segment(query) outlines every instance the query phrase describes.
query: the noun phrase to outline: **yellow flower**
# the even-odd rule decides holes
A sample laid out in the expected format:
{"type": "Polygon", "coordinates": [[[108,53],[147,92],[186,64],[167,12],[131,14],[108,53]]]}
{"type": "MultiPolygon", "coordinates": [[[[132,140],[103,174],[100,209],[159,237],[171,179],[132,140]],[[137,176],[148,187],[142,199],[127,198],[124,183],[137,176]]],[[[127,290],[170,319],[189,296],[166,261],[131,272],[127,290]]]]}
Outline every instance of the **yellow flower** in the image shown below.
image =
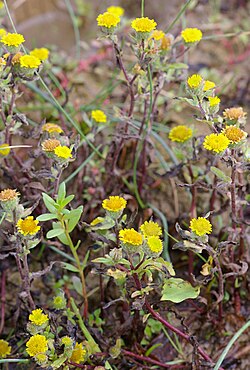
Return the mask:
{"type": "Polygon", "coordinates": [[[2,202],[6,202],[16,200],[20,194],[20,193],[15,190],[11,189],[5,189],[0,192],[0,201],[2,202]]]}
{"type": "Polygon", "coordinates": [[[203,145],[205,149],[218,153],[222,152],[229,146],[230,142],[228,138],[223,134],[222,133],[218,134],[213,133],[209,135],[208,135],[205,137],[203,145]]]}
{"type": "Polygon", "coordinates": [[[9,144],[5,143],[3,144],[1,144],[0,147],[0,156],[7,156],[10,152],[11,149],[9,148],[9,144]]]}
{"type": "Polygon", "coordinates": [[[158,223],[151,221],[145,221],[140,227],[141,232],[142,232],[145,237],[156,236],[161,236],[162,234],[162,230],[158,223]]]}
{"type": "Polygon", "coordinates": [[[159,237],[157,236],[151,236],[147,238],[147,246],[149,247],[150,251],[157,254],[162,252],[163,248],[163,244],[159,237]]]}
{"type": "Polygon", "coordinates": [[[199,42],[202,38],[202,33],[199,29],[195,28],[185,28],[181,33],[182,38],[183,38],[186,43],[194,43],[199,42]]]}
{"type": "Polygon", "coordinates": [[[154,39],[158,41],[163,39],[165,35],[165,33],[161,30],[154,30],[149,38],[150,39],[154,39]]]}
{"type": "Polygon", "coordinates": [[[101,123],[105,123],[107,122],[107,118],[105,114],[102,110],[94,110],[91,112],[91,116],[96,122],[101,123]]]}
{"type": "Polygon", "coordinates": [[[61,145],[57,146],[54,150],[54,154],[55,153],[57,157],[61,158],[66,159],[72,158],[72,149],[66,146],[62,146],[61,145]]]}
{"type": "Polygon", "coordinates": [[[232,143],[237,143],[243,140],[247,137],[247,132],[246,132],[235,126],[226,126],[226,127],[222,132],[230,141],[232,143]]]}
{"type": "Polygon", "coordinates": [[[41,228],[42,227],[38,226],[38,221],[33,219],[35,218],[33,216],[29,216],[24,219],[19,219],[17,223],[18,232],[25,236],[30,235],[35,235],[41,228]]]}
{"type": "Polygon", "coordinates": [[[123,8],[119,6],[111,6],[107,8],[107,12],[111,13],[119,17],[121,17],[124,13],[124,8],[123,8]]]}
{"type": "Polygon", "coordinates": [[[223,113],[223,114],[226,119],[233,120],[237,120],[241,118],[246,118],[244,117],[248,114],[245,112],[244,112],[242,107],[233,107],[231,108],[227,108],[223,113]]]}
{"type": "Polygon", "coordinates": [[[0,1],[0,10],[4,8],[4,2],[2,1],[0,1]]]}
{"type": "Polygon", "coordinates": [[[142,17],[140,18],[136,18],[136,19],[132,21],[131,26],[136,32],[148,33],[152,31],[156,28],[157,24],[153,19],[149,19],[148,17],[142,17]]]}
{"type": "Polygon", "coordinates": [[[113,27],[116,27],[119,22],[120,24],[120,17],[112,13],[108,12],[104,12],[103,14],[98,15],[98,17],[96,18],[98,25],[98,26],[105,27],[109,29],[113,27]]]}
{"type": "Polygon", "coordinates": [[[62,128],[58,125],[53,123],[47,123],[42,126],[42,131],[44,131],[50,133],[63,133],[63,132],[62,128]]]}
{"type": "Polygon", "coordinates": [[[38,326],[42,325],[48,321],[48,315],[44,314],[42,310],[43,309],[35,309],[37,310],[33,310],[31,314],[29,316],[29,320],[34,324],[38,326]]]}
{"type": "Polygon", "coordinates": [[[219,99],[216,95],[215,97],[208,97],[209,103],[211,108],[212,107],[218,105],[220,102],[220,97],[219,99]]]}
{"type": "Polygon", "coordinates": [[[11,346],[9,346],[8,342],[2,339],[0,339],[0,358],[4,358],[11,353],[11,346]]]}
{"type": "Polygon", "coordinates": [[[48,358],[44,353],[40,353],[35,356],[35,361],[39,364],[41,365],[45,363],[48,359],[48,358]]]}
{"type": "Polygon", "coordinates": [[[173,37],[171,37],[168,35],[164,35],[164,36],[161,41],[161,44],[160,49],[164,51],[167,51],[170,47],[173,41],[173,37]]]}
{"type": "Polygon", "coordinates": [[[66,346],[71,346],[73,344],[73,340],[68,336],[65,336],[61,338],[61,343],[65,345],[66,346]]]}
{"type": "Polygon", "coordinates": [[[46,48],[37,48],[33,49],[30,53],[30,55],[35,57],[39,59],[41,61],[47,60],[49,56],[49,50],[46,48]]]}
{"type": "Polygon", "coordinates": [[[42,150],[46,151],[47,152],[53,152],[55,148],[59,146],[61,144],[59,140],[55,139],[49,139],[42,142],[41,147],[42,145],[42,150]]]}
{"type": "Polygon", "coordinates": [[[5,35],[7,34],[6,30],[2,28],[0,28],[0,39],[5,35]]]}
{"type": "Polygon", "coordinates": [[[199,218],[193,218],[190,222],[190,228],[196,235],[201,236],[205,235],[206,234],[210,234],[212,231],[212,226],[210,222],[206,218],[202,217],[197,217],[199,218]]]}
{"type": "Polygon", "coordinates": [[[143,238],[141,234],[136,231],[132,228],[130,229],[124,229],[119,231],[119,238],[122,242],[136,246],[140,246],[142,244],[143,240],[143,238]]]}
{"type": "Polygon", "coordinates": [[[26,68],[33,69],[38,68],[40,66],[41,62],[37,57],[30,55],[24,55],[20,57],[19,61],[22,68],[26,68]]]}
{"type": "Polygon", "coordinates": [[[25,40],[22,34],[14,33],[8,33],[5,35],[3,35],[0,41],[1,42],[6,45],[8,46],[12,46],[17,47],[22,44],[25,40]]]}
{"type": "Polygon", "coordinates": [[[45,336],[43,335],[37,334],[33,336],[32,336],[26,344],[26,350],[27,352],[31,357],[40,354],[44,354],[48,349],[48,342],[45,336]]]}
{"type": "Polygon", "coordinates": [[[169,138],[171,141],[182,142],[182,143],[186,141],[192,137],[192,133],[193,133],[192,129],[184,125],[180,125],[178,126],[177,126],[172,129],[171,130],[169,134],[169,138]]]}
{"type": "Polygon", "coordinates": [[[215,88],[215,86],[216,86],[214,82],[207,80],[205,80],[204,83],[203,91],[207,91],[211,89],[215,88]]]}
{"type": "Polygon", "coordinates": [[[91,226],[95,226],[101,223],[105,220],[103,217],[98,217],[94,219],[90,224],[91,226]]]}
{"type": "Polygon", "coordinates": [[[5,66],[6,64],[6,62],[4,58],[0,57],[0,66],[5,66]]]}
{"type": "Polygon", "coordinates": [[[103,200],[102,205],[103,208],[108,211],[113,212],[118,212],[123,210],[126,206],[127,202],[124,198],[117,196],[111,196],[107,199],[103,200]]]}
{"type": "Polygon", "coordinates": [[[188,78],[187,83],[188,84],[190,88],[198,88],[200,85],[202,81],[202,77],[201,76],[197,74],[194,74],[188,78]]]}
{"type": "Polygon", "coordinates": [[[18,64],[16,63],[20,63],[20,59],[23,55],[23,53],[21,52],[17,52],[19,53],[16,53],[13,57],[11,61],[13,65],[18,64]]]}
{"type": "Polygon", "coordinates": [[[76,343],[71,356],[70,361],[74,363],[78,364],[84,361],[85,359],[86,353],[87,353],[85,349],[83,348],[83,344],[81,343],[76,343]]]}

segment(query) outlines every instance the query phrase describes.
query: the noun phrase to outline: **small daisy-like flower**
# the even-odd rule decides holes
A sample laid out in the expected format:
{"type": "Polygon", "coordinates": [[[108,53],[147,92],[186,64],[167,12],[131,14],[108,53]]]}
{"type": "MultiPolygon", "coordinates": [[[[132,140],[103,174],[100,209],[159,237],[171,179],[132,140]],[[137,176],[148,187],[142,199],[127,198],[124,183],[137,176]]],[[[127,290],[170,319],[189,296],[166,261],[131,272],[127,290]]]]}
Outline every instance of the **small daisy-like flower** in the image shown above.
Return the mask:
{"type": "Polygon", "coordinates": [[[0,145],[0,156],[7,156],[10,152],[11,148],[10,150],[9,145],[10,144],[4,143],[0,145]]]}
{"type": "Polygon", "coordinates": [[[46,152],[54,152],[55,148],[59,146],[61,144],[59,140],[55,139],[48,139],[43,142],[42,141],[41,147],[42,145],[42,150],[44,150],[46,152]]]}
{"type": "Polygon", "coordinates": [[[104,27],[109,29],[117,26],[120,22],[120,17],[112,13],[108,12],[104,12],[103,14],[98,15],[98,17],[96,18],[98,25],[99,26],[104,27]]]}
{"type": "Polygon", "coordinates": [[[195,28],[185,28],[181,33],[182,38],[184,39],[185,43],[194,43],[199,42],[202,38],[202,33],[199,29],[195,28]]]}
{"type": "Polygon", "coordinates": [[[244,112],[242,107],[231,107],[233,108],[228,108],[224,110],[223,115],[226,119],[233,120],[237,120],[241,118],[245,118],[247,114],[248,113],[244,112]]]}
{"type": "Polygon", "coordinates": [[[198,88],[200,85],[202,81],[202,77],[198,74],[194,74],[188,78],[187,83],[190,88],[198,88]]]}
{"type": "Polygon", "coordinates": [[[212,107],[218,105],[220,102],[220,97],[219,99],[216,95],[215,97],[208,97],[210,107],[212,107]]]}
{"type": "Polygon", "coordinates": [[[51,134],[52,133],[63,133],[63,132],[62,128],[58,125],[53,123],[47,123],[42,126],[42,130],[43,132],[47,132],[51,134]]]}
{"type": "Polygon", "coordinates": [[[243,140],[247,137],[247,132],[246,132],[235,126],[226,126],[226,127],[222,132],[230,141],[232,143],[237,143],[243,140]]]}
{"type": "Polygon", "coordinates": [[[124,229],[119,231],[119,239],[124,243],[130,244],[134,246],[139,246],[142,244],[143,240],[143,238],[141,234],[136,231],[132,228],[130,229],[124,229]]]}
{"type": "Polygon", "coordinates": [[[182,143],[186,141],[192,137],[192,133],[193,133],[192,129],[184,125],[179,125],[170,130],[169,137],[169,138],[171,141],[182,142],[182,143]]]}
{"type": "Polygon", "coordinates": [[[214,88],[216,87],[214,86],[216,86],[214,82],[207,80],[204,81],[203,91],[205,91],[205,92],[214,88]]]}
{"type": "Polygon", "coordinates": [[[11,189],[5,189],[0,192],[0,202],[6,202],[16,200],[20,194],[20,193],[15,190],[11,189]]]}
{"type": "Polygon", "coordinates": [[[48,358],[44,353],[40,353],[35,356],[35,360],[38,364],[43,365],[48,359],[48,358]]]}
{"type": "Polygon", "coordinates": [[[48,342],[45,336],[43,335],[37,334],[33,336],[32,336],[26,344],[26,350],[28,354],[32,357],[37,355],[40,354],[44,354],[48,349],[48,342]]]}
{"type": "Polygon", "coordinates": [[[11,353],[11,347],[8,342],[2,339],[0,339],[0,358],[4,358],[11,353]]]}
{"type": "Polygon", "coordinates": [[[61,338],[61,343],[66,346],[67,346],[67,347],[72,345],[73,343],[73,341],[69,336],[65,336],[61,338]]]}
{"type": "Polygon", "coordinates": [[[107,12],[108,12],[117,16],[120,17],[124,14],[124,8],[123,8],[119,6],[111,6],[107,8],[107,12]]]}
{"type": "Polygon", "coordinates": [[[149,38],[149,39],[153,39],[157,41],[162,40],[164,38],[165,34],[162,30],[154,30],[149,38]]]}
{"type": "Polygon", "coordinates": [[[210,234],[212,231],[212,226],[210,222],[206,218],[202,217],[197,217],[199,218],[193,218],[190,222],[190,228],[196,235],[201,236],[205,235],[206,234],[210,234]]]}
{"type": "Polygon", "coordinates": [[[41,62],[37,57],[30,55],[24,55],[19,58],[20,65],[23,68],[35,69],[39,67],[41,63],[41,62]]]}
{"type": "Polygon", "coordinates": [[[5,35],[7,34],[6,30],[2,28],[0,28],[0,39],[5,35]]]}
{"type": "Polygon", "coordinates": [[[101,223],[105,220],[103,217],[98,217],[94,219],[90,224],[91,226],[95,226],[101,223]]]}
{"type": "Polygon", "coordinates": [[[37,310],[33,310],[31,314],[29,316],[29,320],[34,324],[38,326],[40,326],[47,322],[49,320],[47,315],[43,313],[42,309],[35,309],[37,310]]]}
{"type": "Polygon", "coordinates": [[[30,55],[35,57],[39,59],[40,61],[44,61],[48,59],[49,55],[49,50],[46,48],[37,48],[33,49],[30,53],[30,55]]]}
{"type": "Polygon", "coordinates": [[[102,205],[103,208],[108,211],[113,212],[119,212],[125,209],[127,202],[124,198],[117,196],[111,196],[107,199],[103,200],[102,205]]]}
{"type": "Polygon", "coordinates": [[[151,252],[158,254],[162,252],[163,248],[163,244],[159,237],[157,236],[151,236],[147,238],[147,245],[149,248],[151,252]]]}
{"type": "Polygon", "coordinates": [[[85,349],[83,348],[83,344],[81,343],[76,343],[71,356],[70,361],[78,364],[84,361],[87,353],[85,349]]]}
{"type": "Polygon", "coordinates": [[[25,40],[22,34],[14,33],[8,33],[4,35],[3,35],[0,41],[1,42],[6,45],[8,46],[12,46],[17,47],[21,45],[25,40]]]}
{"type": "Polygon", "coordinates": [[[19,52],[15,54],[12,59],[11,62],[13,65],[20,63],[20,59],[23,55],[23,53],[21,52],[19,52]]]}
{"type": "Polygon", "coordinates": [[[136,32],[147,33],[151,32],[152,31],[156,29],[157,23],[152,19],[147,18],[149,17],[143,17],[139,18],[136,18],[136,19],[132,21],[131,26],[136,32]]]}
{"type": "Polygon", "coordinates": [[[35,235],[41,228],[42,227],[38,226],[38,221],[33,218],[35,217],[31,216],[29,216],[24,219],[22,219],[18,220],[17,224],[18,232],[25,236],[30,235],[35,235]]]}
{"type": "Polygon", "coordinates": [[[163,51],[167,51],[170,47],[173,41],[173,37],[169,35],[164,35],[164,36],[161,40],[160,50],[161,49],[163,51]]]}
{"type": "Polygon", "coordinates": [[[53,306],[55,309],[59,309],[60,310],[66,308],[66,304],[67,304],[66,300],[63,294],[59,295],[55,297],[54,296],[53,302],[53,306]]]}
{"type": "Polygon", "coordinates": [[[223,152],[229,146],[230,142],[229,139],[223,134],[221,133],[217,134],[213,133],[209,135],[208,135],[205,137],[203,145],[205,149],[218,153],[223,152]]]}
{"type": "Polygon", "coordinates": [[[55,155],[60,158],[67,159],[72,158],[72,149],[66,146],[62,146],[61,145],[57,146],[54,150],[55,155]]]}
{"type": "Polygon", "coordinates": [[[145,221],[140,227],[141,232],[142,232],[145,237],[156,236],[161,236],[162,234],[162,230],[158,223],[157,223],[153,221],[145,221]]]}
{"type": "Polygon", "coordinates": [[[91,116],[96,122],[101,123],[106,123],[107,121],[107,117],[105,113],[101,110],[94,110],[91,112],[91,116]]]}

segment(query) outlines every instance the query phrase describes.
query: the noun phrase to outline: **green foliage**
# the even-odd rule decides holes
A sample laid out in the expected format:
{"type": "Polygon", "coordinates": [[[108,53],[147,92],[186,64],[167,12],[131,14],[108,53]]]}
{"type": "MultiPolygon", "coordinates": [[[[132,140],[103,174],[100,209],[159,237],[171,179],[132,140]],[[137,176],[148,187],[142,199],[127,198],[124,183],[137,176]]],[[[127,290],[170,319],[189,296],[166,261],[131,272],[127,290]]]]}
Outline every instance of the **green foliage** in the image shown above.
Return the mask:
{"type": "Polygon", "coordinates": [[[161,300],[163,301],[167,300],[175,303],[179,303],[187,299],[193,299],[197,298],[200,292],[200,287],[194,287],[188,282],[180,278],[170,278],[165,281],[163,287],[161,300]]]}

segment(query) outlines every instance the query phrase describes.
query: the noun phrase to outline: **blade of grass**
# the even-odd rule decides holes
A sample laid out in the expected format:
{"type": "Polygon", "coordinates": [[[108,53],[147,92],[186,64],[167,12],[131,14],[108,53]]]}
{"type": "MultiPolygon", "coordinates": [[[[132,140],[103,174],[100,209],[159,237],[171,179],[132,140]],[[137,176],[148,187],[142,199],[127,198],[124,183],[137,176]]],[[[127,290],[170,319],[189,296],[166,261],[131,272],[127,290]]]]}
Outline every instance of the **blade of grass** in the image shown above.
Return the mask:
{"type": "Polygon", "coordinates": [[[76,47],[76,58],[79,59],[80,57],[80,34],[78,26],[76,17],[74,11],[74,10],[70,1],[71,0],[65,0],[65,3],[69,13],[72,23],[75,37],[76,47]]]}
{"type": "Polygon", "coordinates": [[[181,9],[178,13],[175,18],[167,28],[166,27],[165,33],[171,32],[170,31],[178,21],[182,15],[186,10],[189,5],[192,1],[193,0],[188,0],[181,9]]]}

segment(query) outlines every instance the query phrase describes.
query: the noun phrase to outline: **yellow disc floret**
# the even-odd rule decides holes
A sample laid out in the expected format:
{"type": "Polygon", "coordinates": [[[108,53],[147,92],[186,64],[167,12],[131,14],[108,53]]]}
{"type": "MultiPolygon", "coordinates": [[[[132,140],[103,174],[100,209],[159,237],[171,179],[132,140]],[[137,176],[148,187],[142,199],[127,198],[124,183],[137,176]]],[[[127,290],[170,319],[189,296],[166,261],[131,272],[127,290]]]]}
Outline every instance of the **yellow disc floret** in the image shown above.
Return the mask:
{"type": "Polygon", "coordinates": [[[47,152],[53,152],[57,146],[58,147],[61,144],[59,140],[55,139],[49,139],[42,142],[41,147],[42,145],[42,150],[46,151],[47,152]]]}
{"type": "Polygon", "coordinates": [[[39,221],[35,220],[33,216],[29,216],[24,219],[19,219],[17,223],[18,232],[25,236],[30,235],[35,235],[41,228],[42,227],[38,226],[38,222],[39,221]]]}
{"type": "Polygon", "coordinates": [[[44,314],[42,310],[43,309],[35,309],[37,310],[33,310],[31,314],[29,316],[29,320],[34,324],[38,326],[42,325],[48,321],[48,315],[44,314]]]}
{"type": "Polygon", "coordinates": [[[247,132],[246,132],[235,126],[225,126],[227,127],[223,130],[223,134],[229,139],[231,143],[237,143],[243,140],[247,137],[247,132]]]}
{"type": "Polygon", "coordinates": [[[163,249],[163,244],[161,240],[158,236],[151,236],[147,238],[147,244],[151,252],[156,253],[161,253],[163,249]]]}
{"type": "Polygon", "coordinates": [[[0,156],[7,156],[10,152],[11,148],[10,150],[9,145],[10,144],[4,143],[0,145],[0,156]]]}
{"type": "Polygon", "coordinates": [[[60,158],[67,159],[72,158],[72,149],[66,146],[62,146],[61,145],[57,146],[54,150],[55,155],[60,158]]]}
{"type": "Polygon", "coordinates": [[[198,74],[194,74],[188,78],[187,83],[190,88],[198,88],[200,85],[202,81],[202,77],[198,74]]]}
{"type": "Polygon", "coordinates": [[[35,57],[39,59],[40,61],[44,61],[48,59],[49,55],[49,50],[46,48],[37,48],[33,49],[30,53],[30,55],[35,57]]]}
{"type": "Polygon", "coordinates": [[[43,132],[47,132],[51,134],[52,133],[63,133],[63,132],[62,128],[58,125],[53,123],[47,123],[42,126],[42,130],[43,132]]]}
{"type": "Polygon", "coordinates": [[[220,97],[219,99],[216,95],[215,97],[208,97],[210,107],[212,107],[218,105],[220,102],[220,97]]]}
{"type": "Polygon", "coordinates": [[[124,229],[119,231],[119,239],[124,243],[130,244],[135,246],[139,246],[142,244],[143,240],[143,238],[141,234],[136,231],[132,228],[130,229],[124,229]]]}
{"type": "Polygon", "coordinates": [[[186,43],[194,43],[199,42],[202,38],[202,33],[199,29],[195,28],[185,28],[181,33],[182,38],[183,38],[186,43]]]}
{"type": "Polygon", "coordinates": [[[0,192],[0,201],[2,202],[6,202],[11,201],[17,199],[20,194],[20,193],[15,190],[11,189],[5,189],[0,192]]]}
{"type": "Polygon", "coordinates": [[[23,68],[35,69],[39,67],[41,63],[41,62],[37,57],[30,55],[24,55],[19,58],[20,65],[23,68]]]}
{"type": "Polygon", "coordinates": [[[101,123],[105,123],[107,122],[107,118],[105,114],[102,110],[94,110],[91,112],[91,116],[96,122],[101,123]]]}
{"type": "Polygon", "coordinates": [[[163,39],[165,35],[165,33],[161,30],[154,30],[149,38],[149,39],[153,39],[158,41],[163,39]]]}
{"type": "Polygon", "coordinates": [[[211,89],[215,88],[215,86],[216,86],[214,82],[207,80],[205,80],[203,88],[203,92],[204,90],[205,92],[211,89]]]}
{"type": "Polygon", "coordinates": [[[141,232],[142,232],[145,237],[156,236],[161,236],[162,234],[162,230],[158,223],[157,223],[153,221],[145,221],[140,227],[141,232]]]}
{"type": "Polygon", "coordinates": [[[172,141],[180,142],[184,142],[191,138],[193,133],[192,129],[184,125],[180,125],[178,126],[177,126],[172,129],[171,130],[169,134],[169,139],[172,141]]]}
{"type": "Polygon", "coordinates": [[[0,339],[0,358],[4,358],[11,353],[11,347],[8,342],[2,339],[0,339]]]}
{"type": "Polygon", "coordinates": [[[107,8],[107,12],[111,13],[119,17],[121,17],[124,13],[124,8],[123,8],[119,6],[111,6],[107,8]]]}
{"type": "Polygon", "coordinates": [[[84,361],[86,356],[87,351],[83,348],[83,344],[81,343],[76,343],[71,356],[70,361],[74,363],[78,364],[84,361]]]}
{"type": "Polygon", "coordinates": [[[8,46],[12,46],[17,47],[21,45],[25,40],[22,34],[14,33],[8,33],[4,35],[3,35],[0,41],[1,42],[6,45],[8,46]]]}
{"type": "Polygon", "coordinates": [[[117,196],[111,196],[107,199],[103,200],[102,205],[103,208],[108,211],[113,212],[118,212],[123,210],[124,209],[125,209],[127,202],[124,198],[117,196]]]}
{"type": "Polygon", "coordinates": [[[230,142],[228,138],[223,134],[222,133],[218,134],[213,133],[209,135],[208,135],[205,137],[203,145],[205,149],[218,153],[223,152],[229,146],[230,142]]]}
{"type": "Polygon", "coordinates": [[[7,34],[6,30],[4,28],[0,28],[0,39],[5,35],[7,34]]]}
{"type": "Polygon", "coordinates": [[[233,107],[231,108],[227,108],[223,113],[223,114],[226,119],[233,120],[237,120],[241,118],[246,118],[244,117],[248,114],[245,112],[244,112],[242,107],[233,107]]]}
{"type": "Polygon", "coordinates": [[[139,18],[136,18],[136,19],[132,21],[131,26],[136,32],[147,33],[151,32],[152,31],[156,29],[157,23],[152,19],[147,18],[149,17],[143,17],[139,18]]]}
{"type": "Polygon", "coordinates": [[[212,226],[210,222],[206,218],[202,217],[197,217],[199,218],[193,218],[190,222],[190,228],[196,235],[201,236],[205,235],[206,234],[210,234],[212,231],[212,226]]]}
{"type": "Polygon", "coordinates": [[[120,23],[120,17],[114,14],[109,12],[105,12],[105,13],[98,15],[98,17],[96,18],[98,25],[99,26],[104,27],[109,29],[118,26],[116,25],[120,23]]]}
{"type": "Polygon", "coordinates": [[[26,344],[26,350],[28,354],[32,357],[37,355],[39,354],[43,354],[48,350],[48,346],[47,344],[48,342],[45,336],[43,335],[37,334],[33,336],[32,336],[26,344]]]}

